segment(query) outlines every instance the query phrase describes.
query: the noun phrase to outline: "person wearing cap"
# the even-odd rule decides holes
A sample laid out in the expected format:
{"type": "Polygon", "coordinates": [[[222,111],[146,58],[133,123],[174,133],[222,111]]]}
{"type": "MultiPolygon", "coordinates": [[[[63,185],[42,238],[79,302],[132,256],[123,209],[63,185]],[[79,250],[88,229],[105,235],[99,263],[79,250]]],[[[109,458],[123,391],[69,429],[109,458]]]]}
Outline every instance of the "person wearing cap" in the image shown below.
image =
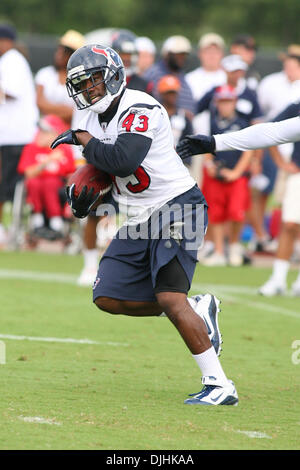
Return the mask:
{"type": "MultiPolygon", "coordinates": [[[[167,111],[170,121],[174,139],[174,147],[182,139],[187,135],[193,133],[193,128],[192,123],[186,113],[183,109],[178,108],[177,103],[177,99],[181,86],[180,82],[178,78],[172,75],[166,75],[158,81],[157,88],[160,98],[159,100],[163,105],[167,111]]],[[[183,162],[189,167],[191,163],[191,159],[187,159],[183,162]]]]}
{"type": "Polygon", "coordinates": [[[254,65],[256,57],[257,51],[257,45],[254,37],[247,34],[238,34],[232,41],[230,47],[230,54],[236,54],[242,57],[242,59],[248,64],[248,69],[246,75],[247,85],[252,89],[256,89],[261,78],[260,73],[254,69],[254,65]]]}
{"type": "Polygon", "coordinates": [[[154,64],[156,56],[156,46],[154,42],[148,37],[142,36],[143,37],[138,37],[136,41],[136,45],[138,53],[138,74],[142,75],[154,64]]]}
{"type": "Polygon", "coordinates": [[[34,236],[54,240],[63,237],[63,208],[60,201],[59,191],[63,189],[66,177],[76,170],[72,151],[70,147],[66,145],[61,146],[60,149],[51,150],[50,145],[54,138],[69,128],[63,120],[56,115],[45,115],[39,119],[39,129],[33,141],[25,146],[21,155],[17,170],[19,174],[25,176],[26,199],[32,210],[30,218],[30,228],[34,236]],[[48,226],[44,223],[48,220],[48,226]]]}
{"type": "MultiPolygon", "coordinates": [[[[226,84],[236,89],[238,99],[236,103],[237,112],[242,116],[248,120],[249,124],[253,124],[261,119],[262,114],[255,91],[250,89],[246,84],[245,75],[248,68],[247,64],[242,59],[239,55],[228,55],[222,59],[221,63],[226,75],[226,84]]],[[[198,103],[197,106],[197,113],[201,113],[209,108],[213,104],[213,98],[216,87],[214,87],[206,93],[198,103]]]]}
{"type": "Polygon", "coordinates": [[[285,53],[280,54],[280,58],[282,62],[282,70],[265,76],[260,83],[257,91],[260,104],[266,120],[271,120],[278,114],[288,105],[300,98],[300,45],[294,44],[290,44],[285,53]]]}
{"type": "Polygon", "coordinates": [[[164,41],[161,51],[161,59],[148,69],[144,75],[146,79],[153,82],[154,86],[153,93],[157,100],[159,97],[156,87],[159,79],[166,75],[172,75],[176,77],[180,80],[181,86],[178,96],[178,106],[181,108],[186,110],[192,116],[195,111],[195,101],[191,89],[186,80],[186,75],[184,71],[187,59],[191,51],[191,43],[185,36],[178,35],[174,36],[171,36],[164,41]]]}
{"type": "Polygon", "coordinates": [[[147,80],[143,77],[138,74],[138,63],[139,55],[137,47],[137,37],[132,31],[122,29],[113,33],[111,41],[111,47],[119,54],[121,58],[126,71],[126,80],[128,88],[143,91],[152,94],[153,87],[153,83],[147,80]]]}
{"type": "Polygon", "coordinates": [[[1,170],[0,175],[0,245],[3,246],[9,241],[7,233],[2,222],[2,216],[3,206],[6,201],[12,201],[16,184],[20,177],[17,172],[17,167],[24,145],[32,141],[36,131],[36,126],[38,119],[38,109],[37,111],[33,77],[30,67],[26,59],[16,48],[17,32],[11,25],[5,24],[0,24],[0,166],[1,170]]]}
{"type": "MultiPolygon", "coordinates": [[[[202,189],[209,206],[208,213],[210,228],[210,236],[215,250],[209,255],[198,259],[205,266],[223,266],[227,264],[234,266],[239,266],[243,264],[243,250],[240,244],[240,234],[246,218],[246,214],[250,206],[250,200],[249,181],[247,172],[253,155],[252,151],[229,150],[224,152],[209,153],[205,155],[203,172],[202,189]],[[228,257],[225,253],[225,233],[227,229],[229,234],[228,257]]],[[[226,84],[214,89],[213,96],[213,105],[208,113],[204,113],[201,117],[201,129],[206,135],[217,134],[224,134],[233,130],[243,129],[248,126],[248,120],[236,111],[238,95],[235,87],[226,84]]]]}
{"type": "Polygon", "coordinates": [[[69,97],[65,86],[66,78],[66,66],[69,58],[74,51],[85,44],[84,36],[74,30],[69,30],[60,38],[54,54],[53,64],[42,68],[36,74],[35,78],[37,97],[37,104],[41,115],[50,114],[55,114],[70,125],[73,117],[74,109],[73,100],[69,97]]]}
{"type": "Polygon", "coordinates": [[[200,66],[186,74],[186,79],[192,90],[195,101],[199,101],[205,93],[215,86],[220,86],[226,82],[226,75],[221,65],[221,61],[224,56],[225,43],[222,37],[215,33],[207,33],[201,37],[198,43],[198,58],[200,62],[200,66]]]}

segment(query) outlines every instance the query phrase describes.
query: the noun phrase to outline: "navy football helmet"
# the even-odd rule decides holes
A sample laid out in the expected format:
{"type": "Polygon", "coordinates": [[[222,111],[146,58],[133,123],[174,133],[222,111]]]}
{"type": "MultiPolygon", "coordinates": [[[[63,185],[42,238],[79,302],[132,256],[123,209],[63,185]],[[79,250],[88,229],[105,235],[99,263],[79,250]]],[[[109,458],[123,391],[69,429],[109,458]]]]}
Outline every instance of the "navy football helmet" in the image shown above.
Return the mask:
{"type": "Polygon", "coordinates": [[[126,84],[126,79],[124,66],[122,60],[115,50],[109,47],[97,44],[93,44],[84,46],[76,50],[71,56],[67,65],[67,76],[66,85],[69,96],[73,98],[79,110],[89,108],[93,111],[101,114],[105,112],[115,98],[121,94],[126,84]],[[101,83],[105,84],[106,94],[95,102],[92,97],[91,90],[101,83]],[[85,87],[85,80],[91,81],[90,87],[85,87]],[[99,71],[102,75],[102,79],[99,80],[99,71]]]}

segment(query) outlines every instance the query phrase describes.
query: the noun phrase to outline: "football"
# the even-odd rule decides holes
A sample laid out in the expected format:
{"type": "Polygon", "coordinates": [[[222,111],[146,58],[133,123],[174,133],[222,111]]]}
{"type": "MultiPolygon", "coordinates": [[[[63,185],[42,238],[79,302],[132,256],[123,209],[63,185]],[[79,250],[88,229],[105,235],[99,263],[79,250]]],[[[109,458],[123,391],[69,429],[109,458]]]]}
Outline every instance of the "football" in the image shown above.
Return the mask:
{"type": "Polygon", "coordinates": [[[95,193],[100,193],[100,197],[96,204],[97,206],[101,203],[104,196],[111,190],[112,186],[112,180],[109,174],[97,168],[91,164],[86,164],[81,166],[73,173],[69,176],[67,181],[66,186],[70,186],[75,183],[74,195],[78,196],[82,190],[84,186],[87,186],[87,191],[93,188],[95,193]]]}

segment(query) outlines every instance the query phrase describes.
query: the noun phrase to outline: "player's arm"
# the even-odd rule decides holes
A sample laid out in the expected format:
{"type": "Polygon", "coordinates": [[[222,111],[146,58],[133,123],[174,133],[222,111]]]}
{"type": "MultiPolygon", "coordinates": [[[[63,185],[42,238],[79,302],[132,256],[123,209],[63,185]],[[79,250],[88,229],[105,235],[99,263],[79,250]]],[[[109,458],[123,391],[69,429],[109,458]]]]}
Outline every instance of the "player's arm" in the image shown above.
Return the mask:
{"type": "Polygon", "coordinates": [[[88,163],[92,164],[96,167],[110,174],[121,177],[125,177],[133,174],[140,165],[146,156],[150,148],[152,141],[150,138],[145,136],[131,133],[125,134],[126,133],[119,135],[114,144],[103,144],[100,140],[93,137],[87,144],[84,149],[83,153],[88,163]]]}
{"type": "Polygon", "coordinates": [[[229,133],[219,134],[211,136],[198,135],[194,136],[188,136],[179,143],[176,149],[179,154],[183,158],[193,155],[205,153],[213,153],[217,151],[238,150],[244,151],[265,148],[290,142],[295,142],[300,140],[300,121],[299,116],[278,122],[260,123],[238,131],[229,133]]]}
{"type": "Polygon", "coordinates": [[[98,139],[94,137],[88,132],[80,129],[74,130],[70,129],[56,138],[51,145],[52,150],[61,144],[81,145],[84,147],[83,154],[87,162],[92,164],[96,167],[110,174],[121,177],[125,177],[133,174],[140,165],[146,156],[152,143],[152,139],[144,135],[133,133],[124,133],[119,136],[114,144],[104,144],[98,139]]]}

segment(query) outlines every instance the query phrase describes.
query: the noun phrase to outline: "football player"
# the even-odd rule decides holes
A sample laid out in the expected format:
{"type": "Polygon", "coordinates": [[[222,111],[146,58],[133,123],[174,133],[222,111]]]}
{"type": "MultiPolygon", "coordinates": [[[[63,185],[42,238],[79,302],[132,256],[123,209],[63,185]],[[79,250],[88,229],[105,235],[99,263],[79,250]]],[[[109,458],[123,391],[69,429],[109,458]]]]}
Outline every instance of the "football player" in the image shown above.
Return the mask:
{"type": "MultiPolygon", "coordinates": [[[[79,129],[69,130],[53,141],[52,148],[63,143],[81,145],[87,162],[112,175],[114,183],[112,193],[113,198],[127,215],[127,219],[112,241],[101,259],[93,290],[93,300],[97,307],[109,313],[136,316],[167,316],[177,329],[196,361],[202,373],[203,389],[186,400],[185,404],[216,405],[237,405],[238,397],[234,384],[226,376],[218,358],[222,342],[218,324],[219,300],[210,294],[187,297],[191,284],[197,260],[197,250],[203,240],[207,223],[207,204],[197,185],[175,150],[169,118],[163,106],[147,93],[126,88],[125,70],[121,58],[112,48],[93,43],[78,49],[70,58],[68,65],[67,88],[79,109],[87,109],[79,129]]],[[[67,188],[68,201],[76,217],[86,217],[98,198],[98,193],[86,198],[86,191],[77,198],[74,194],[74,185],[67,188]]],[[[101,204],[96,212],[101,214],[101,204]]]]}

